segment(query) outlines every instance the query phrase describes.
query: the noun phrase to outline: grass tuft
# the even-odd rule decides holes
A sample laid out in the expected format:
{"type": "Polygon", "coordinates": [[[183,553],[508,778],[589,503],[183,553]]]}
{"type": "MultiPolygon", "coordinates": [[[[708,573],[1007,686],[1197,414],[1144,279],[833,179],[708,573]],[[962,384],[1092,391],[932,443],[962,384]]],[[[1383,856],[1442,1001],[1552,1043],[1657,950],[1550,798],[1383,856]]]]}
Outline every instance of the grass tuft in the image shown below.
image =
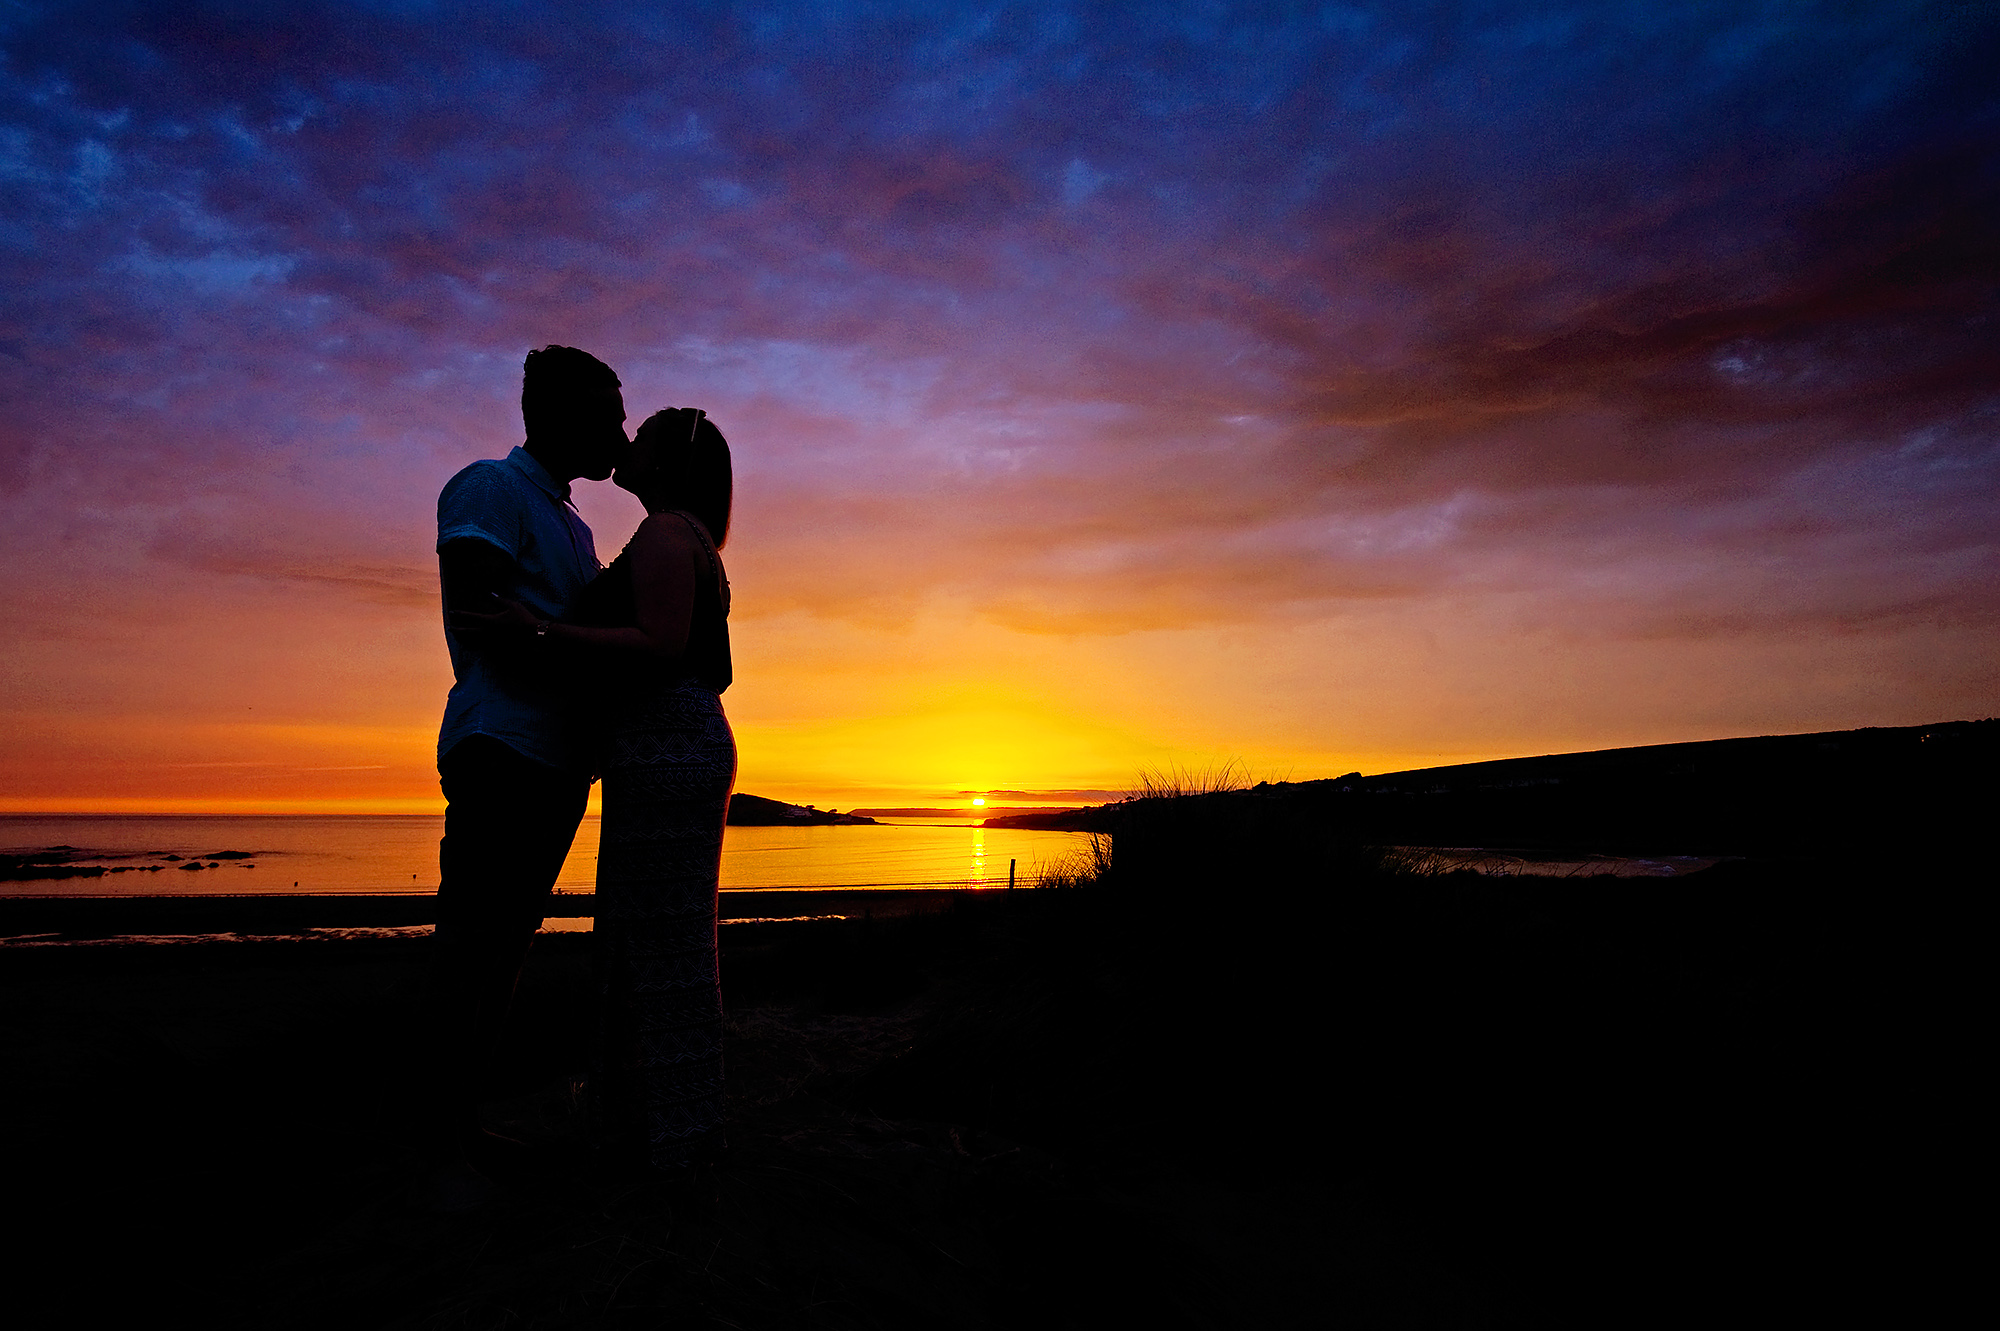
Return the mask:
{"type": "Polygon", "coordinates": [[[1192,768],[1173,763],[1163,768],[1146,768],[1139,771],[1137,784],[1128,797],[1135,799],[1170,799],[1246,790],[1251,786],[1248,766],[1239,759],[1233,759],[1192,768]]]}
{"type": "Polygon", "coordinates": [[[1103,882],[1112,868],[1112,836],[1102,833],[1089,833],[1087,844],[1077,848],[1068,855],[1040,869],[1034,878],[1034,885],[1041,889],[1082,889],[1096,886],[1103,882]]]}

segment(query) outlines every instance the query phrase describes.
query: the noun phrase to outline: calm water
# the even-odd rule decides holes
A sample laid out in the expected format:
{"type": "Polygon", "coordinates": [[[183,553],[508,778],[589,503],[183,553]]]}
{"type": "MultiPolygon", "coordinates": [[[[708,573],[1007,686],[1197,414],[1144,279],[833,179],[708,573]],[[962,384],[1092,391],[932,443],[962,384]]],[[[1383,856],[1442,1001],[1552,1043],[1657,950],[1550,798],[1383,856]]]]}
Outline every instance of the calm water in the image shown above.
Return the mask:
{"type": "MultiPolygon", "coordinates": [[[[73,862],[131,870],[95,878],[0,883],[1,894],[113,894],[434,891],[442,816],[0,816],[0,853],[35,852],[63,844],[85,852],[73,862]],[[213,861],[203,858],[225,851],[248,852],[251,859],[213,861]],[[190,860],[216,868],[183,869],[190,860]]],[[[981,828],[940,821],[901,820],[877,826],[727,828],[721,874],[722,889],[1005,885],[1011,858],[1024,879],[1067,859],[1087,840],[1081,834],[981,828]]],[[[585,818],[557,885],[559,890],[591,891],[598,843],[598,819],[585,818]]]]}
{"type": "MultiPolygon", "coordinates": [[[[0,816],[0,853],[33,853],[61,845],[76,848],[70,862],[125,870],[90,879],[0,881],[0,895],[227,894],[265,892],[431,892],[436,886],[441,816],[0,816]],[[243,852],[248,858],[214,859],[219,852],[243,852]]],[[[1088,847],[1084,834],[979,828],[955,821],[910,819],[869,826],[799,827],[731,827],[726,830],[721,876],[724,891],[767,888],[1004,887],[1012,859],[1023,883],[1074,858],[1088,847]]],[[[1708,866],[1713,859],[1592,857],[1583,860],[1476,849],[1410,850],[1413,867],[1441,869],[1468,867],[1489,874],[1675,876],[1708,866]]],[[[600,823],[586,817],[556,885],[559,891],[592,890],[600,823]]],[[[589,929],[589,918],[551,915],[544,927],[560,931],[589,929]]]]}

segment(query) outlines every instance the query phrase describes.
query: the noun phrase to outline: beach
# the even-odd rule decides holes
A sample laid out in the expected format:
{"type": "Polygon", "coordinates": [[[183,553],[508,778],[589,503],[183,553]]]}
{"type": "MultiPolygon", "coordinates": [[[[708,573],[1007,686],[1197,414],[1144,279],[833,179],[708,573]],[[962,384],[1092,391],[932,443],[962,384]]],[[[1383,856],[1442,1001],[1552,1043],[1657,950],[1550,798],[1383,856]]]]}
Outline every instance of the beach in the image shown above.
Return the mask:
{"type": "Polygon", "coordinates": [[[542,1163],[486,1208],[444,1216],[413,1205],[417,1005],[425,938],[14,948],[0,953],[9,1060],[25,1090],[7,1101],[19,1205],[41,1220],[21,1258],[46,1309],[151,1317],[170,1307],[212,1326],[578,1326],[683,1320],[741,1326],[1428,1326],[1685,1325],[1721,1304],[1780,1320],[1811,1290],[1857,1301],[1878,1275],[1841,1246],[1880,1161],[1855,1145],[1865,1106],[1840,1088],[1875,1061],[1906,971],[1879,925],[1857,926],[1860,881],[1824,867],[1734,862],[1674,880],[1369,876],[1356,870],[1275,913],[1218,915],[1174,882],[967,894],[901,917],[723,925],[730,1151],[698,1179],[665,1187],[593,1166],[577,1091],[588,1066],[588,939],[545,935],[530,960],[489,1118],[542,1147],[542,1163]]]}
{"type": "Polygon", "coordinates": [[[12,1196],[40,1220],[25,1255],[34,1308],[254,1326],[580,1325],[674,1314],[729,1325],[991,1325],[1150,1309],[1170,1324],[1220,1324],[1255,1311],[1263,1325],[1304,1324],[1306,1288],[1283,1271],[1323,1244],[1327,1219],[1306,1178],[1180,1177],[1185,1162],[1147,1163],[1150,1135],[1116,1156],[1019,1139],[962,1116],[878,1112],[864,1084],[919,1039],[936,970],[985,925],[951,911],[900,922],[910,933],[871,939],[868,925],[732,925],[723,931],[729,991],[730,1156],[700,1189],[675,1192],[590,1174],[572,1090],[583,1056],[588,940],[559,934],[541,939],[523,982],[509,1078],[487,1108],[501,1126],[550,1145],[552,1168],[475,1216],[428,1215],[404,1199],[418,1172],[409,1091],[420,1056],[410,1034],[425,939],[395,939],[12,950],[0,963],[0,991],[10,1011],[7,1058],[33,1092],[9,1098],[8,1134],[38,1147],[17,1157],[12,1196]]]}

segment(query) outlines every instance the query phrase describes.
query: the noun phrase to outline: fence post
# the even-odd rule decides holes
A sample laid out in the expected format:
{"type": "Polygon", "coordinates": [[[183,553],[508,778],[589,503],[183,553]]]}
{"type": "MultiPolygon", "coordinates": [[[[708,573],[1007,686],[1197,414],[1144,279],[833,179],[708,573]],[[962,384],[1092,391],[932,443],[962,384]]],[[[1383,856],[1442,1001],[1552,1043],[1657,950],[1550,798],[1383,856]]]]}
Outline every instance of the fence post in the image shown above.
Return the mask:
{"type": "Polygon", "coordinates": [[[1010,858],[1009,867],[1009,881],[1008,885],[1010,892],[1015,887],[1015,870],[1016,860],[1010,858]]]}

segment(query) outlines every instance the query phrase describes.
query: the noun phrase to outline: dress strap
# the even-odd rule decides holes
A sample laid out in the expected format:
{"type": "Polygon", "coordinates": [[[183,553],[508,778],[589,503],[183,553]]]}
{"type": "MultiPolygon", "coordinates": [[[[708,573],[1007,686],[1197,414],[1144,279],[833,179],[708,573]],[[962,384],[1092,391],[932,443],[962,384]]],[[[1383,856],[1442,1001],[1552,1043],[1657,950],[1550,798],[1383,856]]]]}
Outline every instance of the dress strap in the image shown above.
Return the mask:
{"type": "Polygon", "coordinates": [[[704,524],[692,514],[684,510],[668,510],[672,514],[685,520],[696,536],[708,557],[716,582],[721,607],[726,618],[730,608],[731,600],[730,587],[722,566],[719,554],[704,524]]]}

